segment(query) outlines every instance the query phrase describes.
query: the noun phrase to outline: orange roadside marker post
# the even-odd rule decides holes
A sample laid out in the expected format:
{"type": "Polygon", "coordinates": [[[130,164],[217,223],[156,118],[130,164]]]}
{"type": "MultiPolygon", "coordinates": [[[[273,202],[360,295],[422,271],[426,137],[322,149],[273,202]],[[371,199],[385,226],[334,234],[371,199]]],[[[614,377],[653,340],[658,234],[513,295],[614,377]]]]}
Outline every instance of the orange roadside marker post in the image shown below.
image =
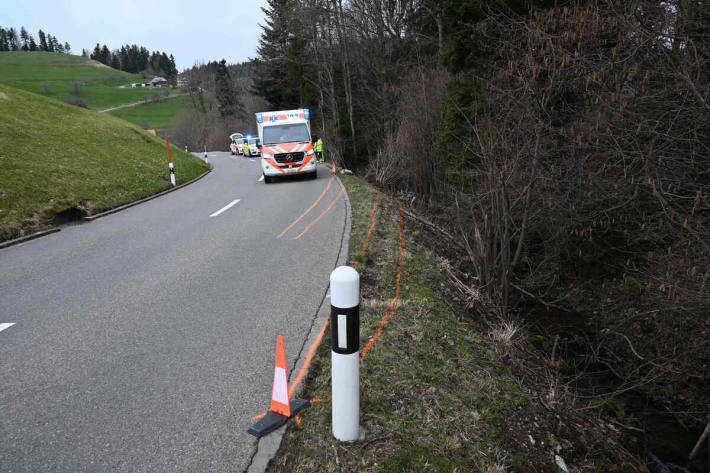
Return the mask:
{"type": "Polygon", "coordinates": [[[284,340],[283,336],[279,335],[277,341],[276,357],[274,370],[271,402],[270,407],[265,416],[262,417],[248,429],[248,433],[259,438],[277,429],[286,423],[288,419],[292,417],[302,410],[310,405],[308,400],[295,398],[289,400],[288,388],[287,369],[284,340]]]}
{"type": "Polygon", "coordinates": [[[336,174],[336,171],[334,159],[332,162],[332,174],[336,174]]]}

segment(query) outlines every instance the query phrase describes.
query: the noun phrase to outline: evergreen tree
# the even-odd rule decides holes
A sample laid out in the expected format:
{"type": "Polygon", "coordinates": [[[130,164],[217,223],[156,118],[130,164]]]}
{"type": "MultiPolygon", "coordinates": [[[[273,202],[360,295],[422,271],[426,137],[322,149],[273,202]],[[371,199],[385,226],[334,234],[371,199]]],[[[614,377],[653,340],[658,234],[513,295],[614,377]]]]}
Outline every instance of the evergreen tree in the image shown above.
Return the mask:
{"type": "Polygon", "coordinates": [[[89,54],[88,50],[87,50],[83,48],[82,51],[82,57],[87,58],[89,58],[89,54]]]}
{"type": "Polygon", "coordinates": [[[20,49],[20,45],[17,32],[12,26],[6,33],[7,38],[10,51],[16,51],[20,49]]]}
{"type": "Polygon", "coordinates": [[[238,99],[231,77],[226,65],[226,60],[222,59],[217,66],[215,74],[215,93],[218,104],[219,113],[223,117],[235,116],[244,114],[244,108],[238,99]]]}
{"type": "Polygon", "coordinates": [[[21,49],[24,51],[28,51],[29,49],[29,36],[24,26],[22,26],[20,32],[21,45],[21,49]]]}
{"type": "Polygon", "coordinates": [[[39,46],[40,50],[42,51],[46,51],[48,50],[46,36],[44,32],[40,29],[38,33],[39,41],[40,41],[39,46]]]}
{"type": "Polygon", "coordinates": [[[51,39],[51,51],[54,52],[60,52],[59,49],[59,43],[56,37],[57,36],[52,36],[51,39]]]}
{"type": "Polygon", "coordinates": [[[120,57],[120,52],[118,51],[113,51],[111,54],[110,68],[111,67],[118,70],[122,69],[121,68],[120,57]]]}
{"type": "Polygon", "coordinates": [[[122,46],[118,53],[119,59],[121,66],[121,70],[127,71],[128,69],[128,55],[127,50],[125,46],[122,46]]]}
{"type": "Polygon", "coordinates": [[[110,65],[110,55],[111,57],[110,51],[109,51],[107,46],[104,44],[101,49],[100,53],[100,57],[99,61],[106,65],[110,65]]]}
{"type": "Polygon", "coordinates": [[[101,56],[101,52],[100,45],[97,43],[90,57],[93,60],[100,61],[101,56]]]}
{"type": "Polygon", "coordinates": [[[273,106],[277,108],[285,107],[289,108],[300,103],[299,89],[287,80],[289,74],[288,65],[289,48],[291,44],[294,10],[294,0],[268,0],[268,7],[262,9],[266,15],[265,22],[257,51],[260,58],[257,64],[257,72],[253,87],[256,94],[263,96],[273,106]]]}
{"type": "Polygon", "coordinates": [[[71,52],[71,48],[69,43],[67,42],[65,42],[64,45],[64,52],[68,54],[71,52]]]}
{"type": "Polygon", "coordinates": [[[51,34],[47,34],[47,41],[48,49],[46,49],[50,52],[55,52],[55,39],[51,34]]]}
{"type": "Polygon", "coordinates": [[[9,46],[8,37],[7,39],[8,34],[4,28],[0,27],[0,51],[10,51],[9,46]]]}
{"type": "Polygon", "coordinates": [[[33,37],[30,34],[29,39],[29,50],[32,51],[37,51],[38,48],[36,43],[33,37]]]}

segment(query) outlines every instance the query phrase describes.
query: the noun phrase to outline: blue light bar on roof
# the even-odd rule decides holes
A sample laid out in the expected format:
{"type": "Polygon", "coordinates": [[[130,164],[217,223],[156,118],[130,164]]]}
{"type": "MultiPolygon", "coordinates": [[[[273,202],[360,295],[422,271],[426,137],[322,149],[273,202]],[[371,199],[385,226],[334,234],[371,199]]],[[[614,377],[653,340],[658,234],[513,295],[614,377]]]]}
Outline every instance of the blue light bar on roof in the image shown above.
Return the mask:
{"type": "Polygon", "coordinates": [[[257,113],[256,115],[256,119],[257,123],[261,124],[263,122],[263,118],[261,113],[257,113]]]}
{"type": "Polygon", "coordinates": [[[304,109],[304,117],[306,120],[310,120],[310,110],[308,109],[304,109]]]}

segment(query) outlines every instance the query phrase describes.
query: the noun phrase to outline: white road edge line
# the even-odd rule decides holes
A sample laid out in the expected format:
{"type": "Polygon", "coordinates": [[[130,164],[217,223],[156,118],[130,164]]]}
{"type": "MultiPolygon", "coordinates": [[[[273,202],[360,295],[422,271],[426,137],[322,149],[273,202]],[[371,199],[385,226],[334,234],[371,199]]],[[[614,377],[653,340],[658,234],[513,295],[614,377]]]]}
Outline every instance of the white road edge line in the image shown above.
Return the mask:
{"type": "Polygon", "coordinates": [[[0,332],[16,324],[14,323],[0,323],[0,332]]]}
{"type": "Polygon", "coordinates": [[[257,182],[259,182],[263,181],[264,177],[263,173],[262,175],[258,180],[257,182]]]}
{"type": "Polygon", "coordinates": [[[210,217],[215,217],[219,215],[233,206],[239,202],[240,202],[240,199],[236,199],[224,207],[217,211],[211,214],[210,217]]]}

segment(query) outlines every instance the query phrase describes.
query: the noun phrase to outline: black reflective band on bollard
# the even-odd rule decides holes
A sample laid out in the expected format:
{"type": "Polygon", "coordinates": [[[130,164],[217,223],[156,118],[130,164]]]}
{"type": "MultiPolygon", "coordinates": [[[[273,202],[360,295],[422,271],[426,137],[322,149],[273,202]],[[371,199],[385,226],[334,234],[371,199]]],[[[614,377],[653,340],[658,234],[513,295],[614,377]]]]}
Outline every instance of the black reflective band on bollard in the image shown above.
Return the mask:
{"type": "Polygon", "coordinates": [[[360,348],[359,328],[360,324],[359,313],[359,305],[351,308],[338,308],[331,305],[331,347],[333,352],[346,355],[358,352],[360,348]]]}

